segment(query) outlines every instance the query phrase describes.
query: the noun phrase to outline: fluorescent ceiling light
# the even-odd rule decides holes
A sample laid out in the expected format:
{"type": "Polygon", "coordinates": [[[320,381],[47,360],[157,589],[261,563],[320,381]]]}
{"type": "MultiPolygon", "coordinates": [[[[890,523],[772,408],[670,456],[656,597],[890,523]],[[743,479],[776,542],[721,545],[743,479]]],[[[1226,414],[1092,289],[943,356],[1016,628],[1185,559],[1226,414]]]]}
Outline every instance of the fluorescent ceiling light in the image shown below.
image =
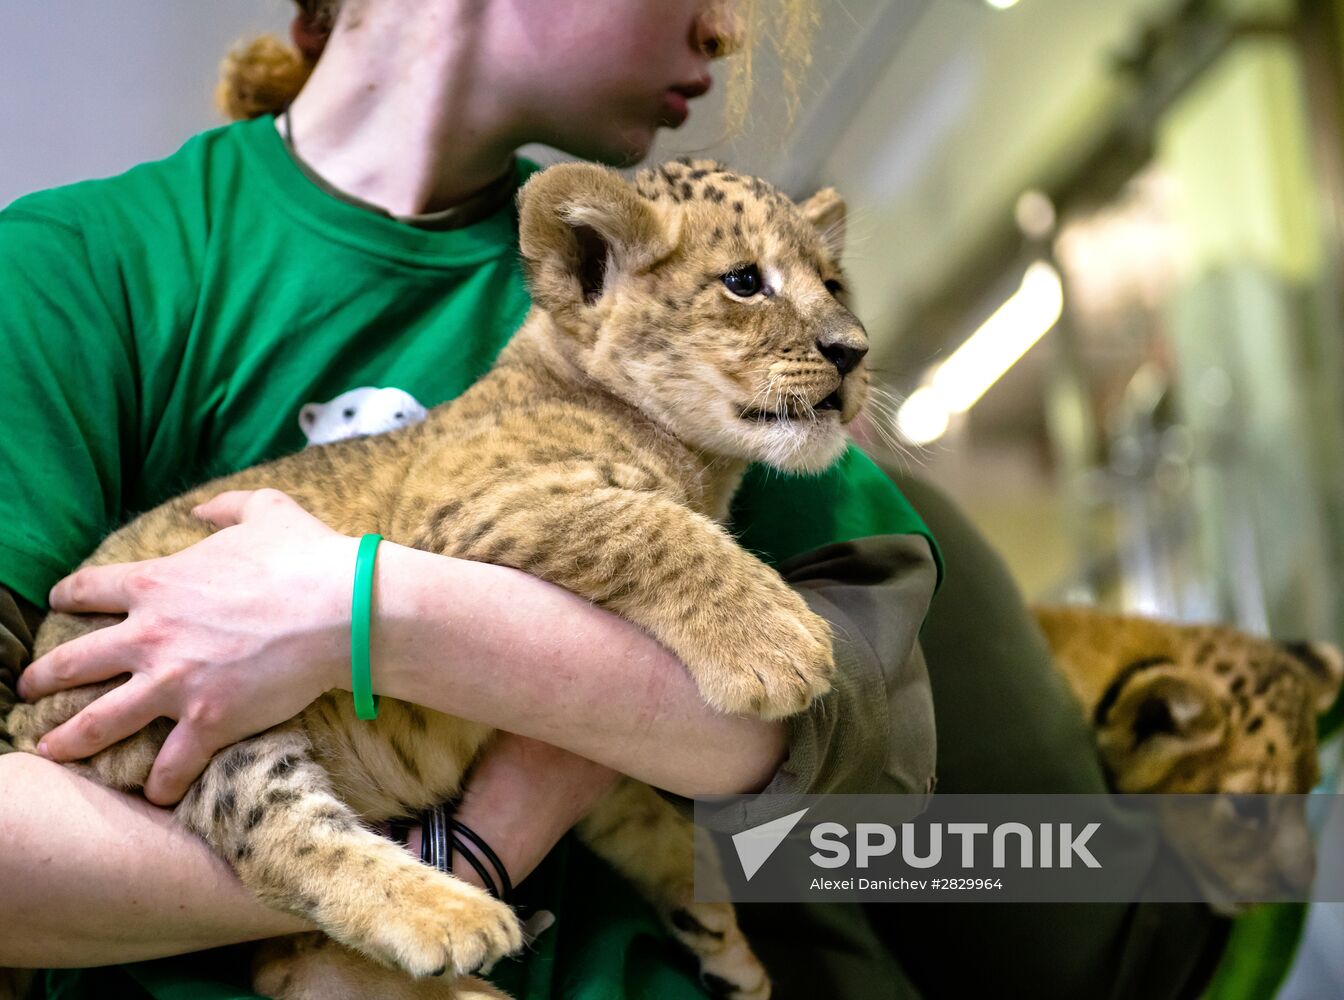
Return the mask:
{"type": "Polygon", "coordinates": [[[1004,10],[1015,6],[1019,0],[986,0],[987,4],[995,9],[1004,10]]]}
{"type": "Polygon", "coordinates": [[[912,394],[898,412],[896,420],[898,430],[912,443],[925,444],[943,435],[952,414],[965,412],[1058,322],[1063,310],[1063,286],[1058,272],[1048,263],[1039,260],[1028,267],[1018,290],[969,338],[945,361],[935,369],[924,387],[912,394]]]}
{"type": "Polygon", "coordinates": [[[904,439],[916,445],[929,444],[942,436],[949,426],[950,414],[932,387],[925,386],[918,389],[901,405],[896,416],[897,429],[904,439]]]}
{"type": "Polygon", "coordinates": [[[1063,302],[1062,282],[1057,271],[1047,262],[1035,262],[1028,268],[1017,292],[1002,306],[934,372],[931,385],[952,412],[965,412],[1056,323],[1062,314],[1063,302]]]}

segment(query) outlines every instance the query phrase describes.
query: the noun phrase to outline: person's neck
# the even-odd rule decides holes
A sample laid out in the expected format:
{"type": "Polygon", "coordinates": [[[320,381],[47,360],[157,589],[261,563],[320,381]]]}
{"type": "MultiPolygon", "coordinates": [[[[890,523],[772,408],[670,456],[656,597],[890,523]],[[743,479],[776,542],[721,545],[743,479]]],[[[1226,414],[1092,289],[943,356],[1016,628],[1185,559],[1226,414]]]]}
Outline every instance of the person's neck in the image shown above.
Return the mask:
{"type": "Polygon", "coordinates": [[[478,25],[460,22],[475,16],[481,5],[421,0],[406,4],[366,4],[338,23],[314,72],[289,111],[293,144],[307,166],[336,188],[401,217],[450,208],[498,179],[509,167],[512,153],[519,143],[506,110],[493,99],[470,39],[479,37],[478,25]]]}

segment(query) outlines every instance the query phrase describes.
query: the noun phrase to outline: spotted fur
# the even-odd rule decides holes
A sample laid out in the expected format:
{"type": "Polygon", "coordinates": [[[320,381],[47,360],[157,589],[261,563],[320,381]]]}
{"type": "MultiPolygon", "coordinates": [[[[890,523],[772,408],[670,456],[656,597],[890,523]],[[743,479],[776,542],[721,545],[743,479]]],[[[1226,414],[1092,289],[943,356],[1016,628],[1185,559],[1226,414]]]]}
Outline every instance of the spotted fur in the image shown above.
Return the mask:
{"type": "MultiPolygon", "coordinates": [[[[867,392],[864,331],[838,296],[843,204],[828,190],[798,207],[765,183],[708,163],[687,162],[645,172],[632,184],[588,164],[554,167],[530,179],[520,198],[520,243],[535,308],[489,374],[459,399],[433,411],[423,423],[384,435],[328,444],[209,483],[142,516],[107,538],[85,565],[140,560],[179,551],[209,533],[189,510],[226,489],[279,488],[345,535],[379,532],[389,540],[448,555],[511,566],[566,587],[644,627],[680,657],[710,704],[727,712],[777,719],[801,711],[828,688],[833,665],[828,628],[773,571],[737,545],[721,524],[747,463],[759,460],[790,471],[820,471],[836,459],[867,392]],[[724,274],[749,263],[766,282],[751,298],[729,291],[724,274]]],[[[219,753],[177,809],[177,817],[211,844],[266,903],[310,919],[352,952],[300,940],[270,947],[258,983],[275,997],[490,995],[466,974],[520,948],[521,932],[513,911],[470,885],[422,867],[367,826],[450,797],[491,733],[483,726],[385,699],[376,723],[357,722],[349,696],[330,693],[292,721],[219,753]],[[455,974],[442,981],[407,981],[446,970],[455,974]]],[[[675,935],[699,955],[706,980],[731,997],[764,998],[770,986],[724,905],[697,904],[692,898],[690,825],[651,790],[626,781],[581,827],[589,842],[653,900],[675,935]]],[[[162,720],[77,767],[118,789],[139,790],[171,724],[162,720]]],[[[14,711],[7,728],[24,749],[119,681],[58,694],[14,711]]],[[[37,635],[38,654],[118,619],[53,614],[37,635]]]]}
{"type": "Polygon", "coordinates": [[[1101,756],[1115,789],[1124,792],[1285,796],[1273,799],[1191,802],[1182,809],[1208,810],[1208,815],[1183,812],[1171,824],[1170,839],[1211,893],[1236,888],[1225,910],[1236,910],[1234,898],[1267,898],[1278,886],[1299,890],[1310,881],[1314,862],[1301,798],[1318,782],[1316,717],[1336,701],[1344,673],[1344,655],[1327,643],[1280,643],[1217,625],[1182,625],[1079,608],[1037,609],[1037,616],[1068,682],[1091,716],[1101,756]]]}

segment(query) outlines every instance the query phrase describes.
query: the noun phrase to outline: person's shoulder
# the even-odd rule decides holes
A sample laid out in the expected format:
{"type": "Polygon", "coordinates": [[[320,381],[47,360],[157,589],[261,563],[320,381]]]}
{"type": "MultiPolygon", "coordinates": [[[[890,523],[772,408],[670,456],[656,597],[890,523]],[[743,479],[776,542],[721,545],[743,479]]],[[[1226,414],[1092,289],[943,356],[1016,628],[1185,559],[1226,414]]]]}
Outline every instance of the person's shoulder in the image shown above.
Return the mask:
{"type": "Polygon", "coordinates": [[[243,170],[249,132],[259,127],[257,121],[217,127],[192,137],[172,155],[138,165],[114,176],[77,182],[24,195],[0,211],[0,223],[30,223],[66,230],[85,237],[93,229],[111,229],[120,234],[143,233],[161,223],[180,228],[202,219],[217,189],[243,170]]]}

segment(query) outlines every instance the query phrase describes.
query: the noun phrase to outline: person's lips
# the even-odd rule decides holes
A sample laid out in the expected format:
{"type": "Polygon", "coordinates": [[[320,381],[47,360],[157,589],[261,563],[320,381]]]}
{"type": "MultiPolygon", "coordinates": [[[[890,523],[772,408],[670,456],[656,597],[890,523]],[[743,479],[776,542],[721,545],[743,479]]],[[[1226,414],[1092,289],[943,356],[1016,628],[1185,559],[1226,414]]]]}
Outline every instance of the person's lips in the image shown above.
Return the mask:
{"type": "Polygon", "coordinates": [[[707,75],[687,83],[678,84],[668,89],[669,91],[680,94],[689,100],[703,95],[711,89],[713,79],[707,75]]]}
{"type": "Polygon", "coordinates": [[[694,81],[675,85],[664,92],[661,123],[674,128],[679,126],[689,117],[689,101],[709,92],[712,82],[711,78],[706,76],[694,81]]]}
{"type": "Polygon", "coordinates": [[[678,127],[685,122],[689,115],[688,99],[681,93],[670,90],[664,93],[659,124],[674,128],[678,127]]]}

